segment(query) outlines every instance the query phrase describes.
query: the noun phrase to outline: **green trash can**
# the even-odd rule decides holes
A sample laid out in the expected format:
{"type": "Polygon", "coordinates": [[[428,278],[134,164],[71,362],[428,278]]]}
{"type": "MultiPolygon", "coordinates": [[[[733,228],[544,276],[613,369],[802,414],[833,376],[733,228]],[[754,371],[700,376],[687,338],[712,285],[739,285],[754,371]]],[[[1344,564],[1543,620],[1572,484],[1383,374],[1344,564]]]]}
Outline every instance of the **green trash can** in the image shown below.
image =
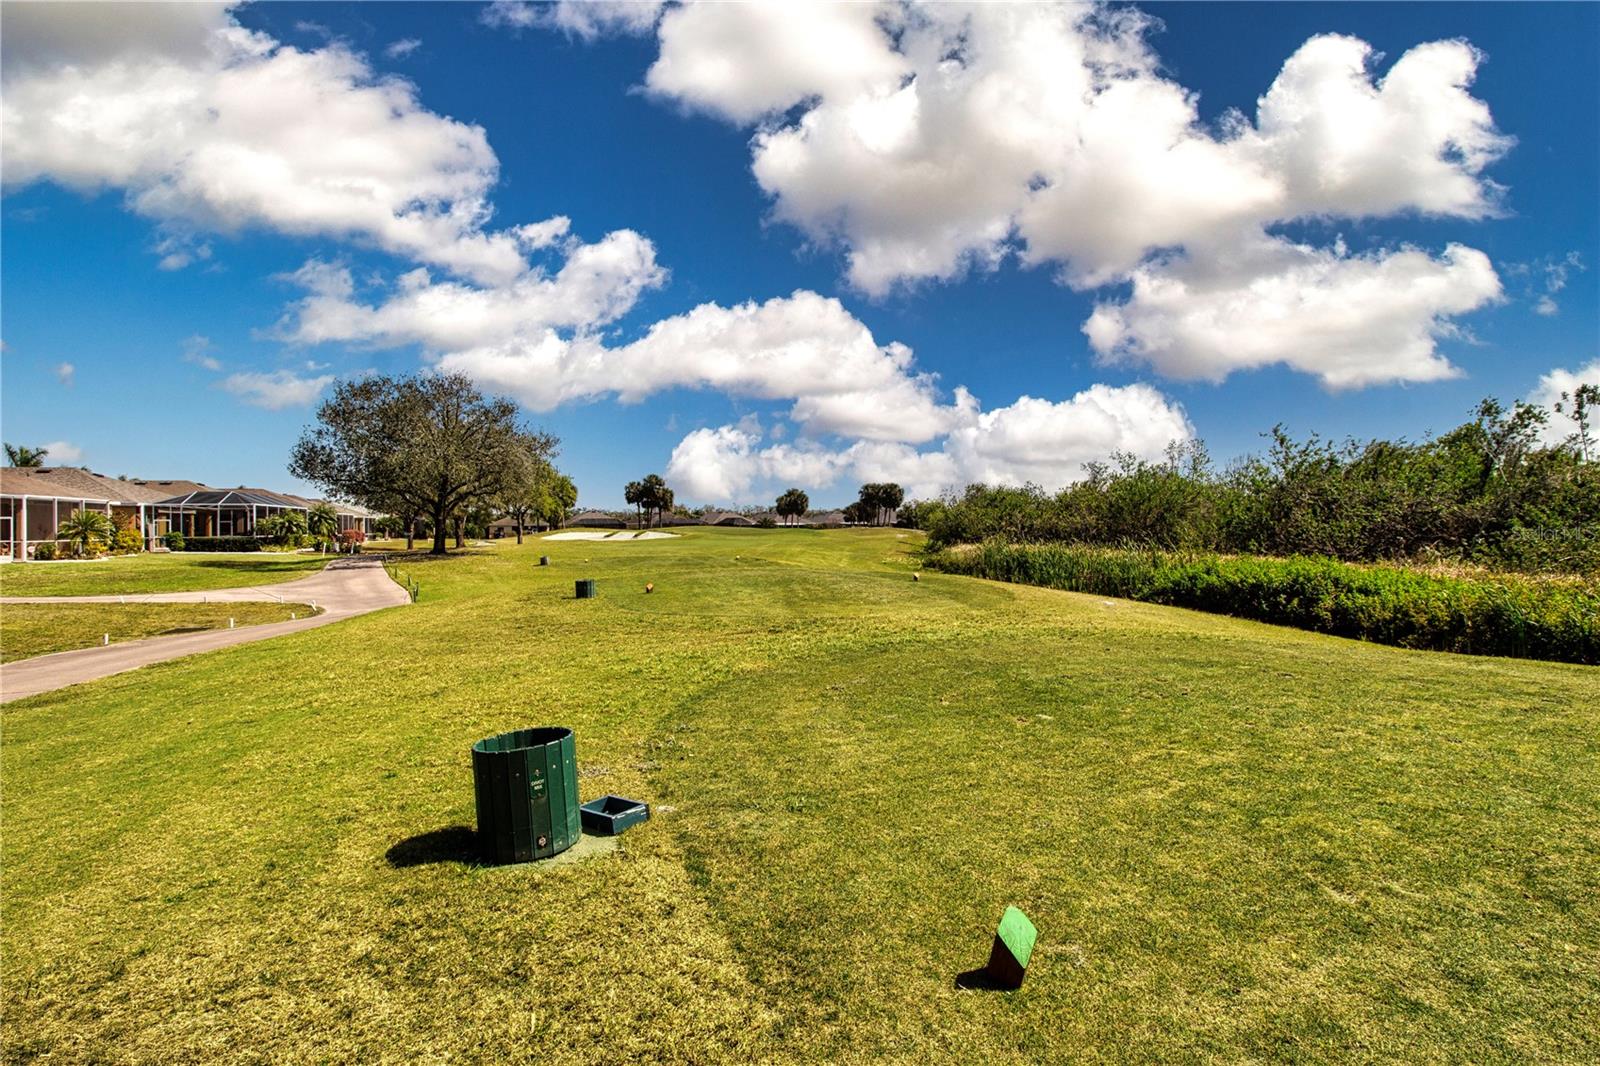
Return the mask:
{"type": "Polygon", "coordinates": [[[554,857],[577,842],[582,832],[574,738],[571,728],[543,727],[512,731],[478,741],[472,748],[478,835],[485,859],[493,863],[514,863],[554,857]]]}
{"type": "Polygon", "coordinates": [[[594,598],[597,596],[596,580],[592,579],[580,579],[575,582],[575,594],[577,599],[594,598]]]}

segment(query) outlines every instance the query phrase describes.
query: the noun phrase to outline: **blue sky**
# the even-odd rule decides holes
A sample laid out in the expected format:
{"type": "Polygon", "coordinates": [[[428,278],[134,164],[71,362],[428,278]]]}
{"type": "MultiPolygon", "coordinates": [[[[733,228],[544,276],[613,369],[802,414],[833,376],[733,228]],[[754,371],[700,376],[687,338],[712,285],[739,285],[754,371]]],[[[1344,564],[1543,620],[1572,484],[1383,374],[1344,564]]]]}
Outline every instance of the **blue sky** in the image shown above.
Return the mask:
{"type": "Polygon", "coordinates": [[[317,4],[193,10],[175,25],[132,26],[107,47],[95,22],[131,17],[113,8],[21,24],[7,5],[3,243],[3,438],[57,449],[100,472],[291,488],[286,454],[332,377],[454,366],[525,402],[530,420],[558,434],[585,506],[619,506],[625,480],[665,471],[691,502],[761,503],[792,482],[829,505],[851,499],[861,478],[894,477],[922,492],[980,477],[1059,484],[1112,448],[1152,455],[1172,436],[1198,435],[1221,460],[1255,449],[1274,422],[1304,434],[1418,437],[1462,422],[1480,396],[1548,398],[1557,384],[1600,372],[1599,5],[1146,5],[1057,18],[1064,71],[1083,40],[1113,50],[1122,91],[1143,93],[1127,115],[1047,110],[1058,72],[1028,67],[1038,33],[998,20],[950,28],[897,5],[845,26],[810,17],[796,31],[723,9],[486,9],[459,4],[317,4]],[[1367,42],[1374,85],[1417,46],[1449,41],[1380,104],[1328,104],[1344,52],[1329,33],[1367,42]],[[292,52],[311,66],[281,82],[325,92],[294,121],[237,119],[292,52]],[[413,235],[410,192],[379,212],[340,196],[370,180],[478,212],[413,235]],[[1195,154],[1125,162],[1147,116],[1186,98],[1197,111],[1151,133],[1188,140],[1195,154]],[[1310,72],[1283,91],[1298,127],[1257,125],[1257,102],[1298,54],[1310,72]],[[414,124],[339,103],[404,78],[399,108],[414,124]],[[427,299],[450,300],[449,316],[404,303],[403,275],[423,267],[427,299]],[[538,288],[588,253],[607,264],[571,287],[538,288]],[[77,100],[99,116],[93,136],[55,137],[77,100]],[[559,217],[567,227],[512,249],[511,228],[559,217]],[[275,177],[264,191],[238,194],[238,158],[275,177]],[[909,83],[919,110],[861,114],[909,83]],[[918,42],[968,50],[940,69],[917,59],[918,42]],[[974,108],[984,84],[1013,86],[1009,108],[974,108]],[[753,59],[722,80],[706,75],[729,51],[753,59]],[[1099,306],[1113,308],[1098,348],[1084,329],[1099,306]],[[1476,75],[1466,87],[1435,71],[1464,61],[1476,75]],[[223,60],[206,40],[251,31],[223,60]],[[195,92],[176,106],[153,94],[176,83],[195,92]],[[1253,124],[1244,139],[1227,129],[1232,108],[1253,124]],[[762,51],[799,33],[803,51],[762,51]],[[199,114],[227,128],[194,136],[199,114]]]}

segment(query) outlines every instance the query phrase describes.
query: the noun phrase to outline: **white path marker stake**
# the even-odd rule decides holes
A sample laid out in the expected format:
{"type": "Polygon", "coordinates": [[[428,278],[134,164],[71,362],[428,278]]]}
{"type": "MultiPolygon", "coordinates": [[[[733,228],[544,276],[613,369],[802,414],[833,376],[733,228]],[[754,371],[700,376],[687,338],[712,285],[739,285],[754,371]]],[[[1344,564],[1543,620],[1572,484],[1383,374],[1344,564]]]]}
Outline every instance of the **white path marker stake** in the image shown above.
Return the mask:
{"type": "Polygon", "coordinates": [[[235,619],[230,616],[229,623],[229,628],[231,631],[235,626],[235,619]]]}
{"type": "Polygon", "coordinates": [[[109,646],[109,633],[103,635],[103,646],[109,646]]]}

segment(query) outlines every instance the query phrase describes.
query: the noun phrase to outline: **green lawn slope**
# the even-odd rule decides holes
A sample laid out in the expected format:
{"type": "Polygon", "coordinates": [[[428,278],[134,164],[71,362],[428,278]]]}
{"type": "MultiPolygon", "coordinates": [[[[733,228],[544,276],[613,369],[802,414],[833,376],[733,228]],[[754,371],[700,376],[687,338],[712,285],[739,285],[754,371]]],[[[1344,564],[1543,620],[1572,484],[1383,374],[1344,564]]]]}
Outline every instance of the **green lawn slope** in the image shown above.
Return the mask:
{"type": "Polygon", "coordinates": [[[307,554],[273,553],[212,554],[208,553],[151,553],[94,560],[15,563],[0,566],[0,597],[104,595],[192,591],[271,584],[314,574],[326,566],[330,557],[307,554]]]}
{"type": "Polygon", "coordinates": [[[404,566],[425,590],[419,604],[16,702],[2,710],[4,1052],[9,1060],[714,1062],[1593,1061],[1600,1053],[1600,680],[1596,668],[1400,650],[1170,608],[932,573],[913,583],[915,536],[893,531],[688,530],[671,541],[506,544],[404,566]],[[483,868],[468,861],[473,808],[468,745],[489,733],[543,723],[576,729],[583,799],[614,792],[651,801],[655,814],[609,853],[552,867],[483,868]],[[1005,905],[1021,906],[1041,932],[1026,984],[1016,993],[958,991],[955,976],[983,961],[1005,905]],[[577,577],[598,579],[600,599],[572,599],[577,577]]]}

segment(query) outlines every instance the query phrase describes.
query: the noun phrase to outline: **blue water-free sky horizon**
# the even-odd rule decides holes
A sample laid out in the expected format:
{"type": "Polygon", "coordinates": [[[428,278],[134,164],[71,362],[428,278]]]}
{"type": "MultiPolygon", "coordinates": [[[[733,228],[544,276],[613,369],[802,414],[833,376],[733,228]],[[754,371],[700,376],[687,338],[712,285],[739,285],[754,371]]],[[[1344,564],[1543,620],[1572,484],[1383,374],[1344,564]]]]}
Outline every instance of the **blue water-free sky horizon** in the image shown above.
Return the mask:
{"type": "MultiPolygon", "coordinates": [[[[692,97],[642,89],[664,46],[655,31],[575,34],[539,12],[522,27],[466,4],[251,4],[231,11],[238,25],[305,53],[335,47],[365,57],[373,79],[406,79],[419,109],[482,129],[497,164],[484,232],[564,215],[585,244],[628,229],[648,240],[666,277],[592,332],[613,348],[639,340],[653,325],[710,302],[724,309],[808,291],[837,299],[878,345],[905,344],[944,404],[961,385],[989,412],[1028,396],[1062,404],[1094,385],[1153,388],[1222,461],[1259,448],[1261,434],[1279,422],[1300,435],[1419,438],[1465,421],[1480,397],[1535,398],[1557,370],[1576,374],[1597,361],[1600,326],[1600,100],[1595,81],[1600,8],[1589,4],[1139,5],[1160,23],[1146,32],[1163,77],[1196,94],[1199,122],[1215,131],[1231,108],[1251,116],[1287,60],[1312,36],[1356,36],[1379,52],[1374,77],[1424,42],[1466,40],[1482,55],[1470,90],[1509,144],[1476,177],[1498,189],[1498,211],[1481,219],[1405,208],[1377,215],[1307,215],[1267,225],[1266,233],[1323,248],[1340,239],[1354,256],[1415,247],[1434,258],[1455,242],[1486,255],[1502,291],[1459,313],[1439,313],[1432,343],[1456,373],[1436,380],[1376,380],[1346,387],[1277,360],[1194,379],[1159,359],[1104,358],[1082,330],[1098,302],[1130,298],[1126,277],[1089,289],[1062,284],[1059,260],[1028,266],[1013,252],[994,269],[966,268],[949,277],[904,277],[883,291],[867,291],[847,274],[852,237],[821,237],[779,210],[786,202],[752,174],[752,137],[800,117],[808,104],[760,121],[740,122],[692,97]]],[[[311,259],[348,268],[365,303],[379,302],[419,257],[357,233],[184,213],[181,228],[138,199],[138,179],[77,181],[55,157],[19,182],[7,170],[0,265],[4,440],[34,445],[60,441],[53,457],[107,473],[308,490],[286,472],[289,449],[327,390],[307,383],[368,372],[414,373],[442,357],[438,344],[370,335],[322,344],[284,335],[304,288],[289,277],[311,259]],[[246,388],[249,374],[298,385],[297,398],[246,388]],[[194,259],[176,270],[168,260],[175,232],[194,259]]],[[[668,383],[629,403],[610,392],[572,398],[527,418],[563,438],[560,465],[577,480],[583,506],[620,507],[624,481],[668,469],[674,452],[696,430],[760,425],[750,450],[814,447],[838,455],[866,436],[788,415],[795,393],[706,382],[668,383]]],[[[774,489],[803,482],[817,505],[851,500],[865,461],[787,465],[780,456],[680,499],[728,504],[767,503],[774,489]]],[[[955,476],[1014,470],[1018,481],[1047,466],[980,441],[955,476]]],[[[529,259],[555,272],[563,260],[545,249],[529,259]]],[[[936,451],[942,435],[895,445],[936,451]]],[[[42,105],[19,89],[7,108],[42,105]]],[[[433,281],[450,280],[449,269],[429,265],[433,281]]]]}

